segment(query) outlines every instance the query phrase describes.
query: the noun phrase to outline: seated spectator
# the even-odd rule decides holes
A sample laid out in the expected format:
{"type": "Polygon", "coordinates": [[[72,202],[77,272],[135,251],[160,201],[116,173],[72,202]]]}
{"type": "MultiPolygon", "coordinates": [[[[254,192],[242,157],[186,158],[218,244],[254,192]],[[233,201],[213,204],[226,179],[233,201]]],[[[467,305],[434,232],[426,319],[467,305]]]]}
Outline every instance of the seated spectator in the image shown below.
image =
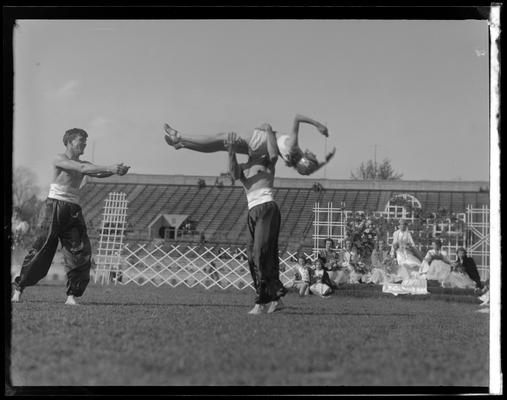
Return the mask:
{"type": "Polygon", "coordinates": [[[420,275],[425,276],[427,280],[437,280],[443,286],[451,271],[451,262],[447,257],[447,253],[441,249],[442,245],[441,241],[438,239],[433,239],[431,243],[432,249],[429,250],[423,260],[420,270],[420,275]]]}
{"type": "MultiPolygon", "coordinates": [[[[458,257],[456,262],[451,263],[451,271],[443,281],[442,284],[443,287],[457,288],[466,289],[473,288],[477,291],[481,289],[478,287],[476,282],[474,282],[466,272],[463,266],[463,258],[465,251],[462,247],[457,251],[458,257]],[[459,253],[463,253],[460,260],[459,253]]],[[[480,278],[478,277],[478,273],[476,267],[475,269],[480,285],[480,278]]],[[[472,261],[475,267],[475,262],[472,261]]]]}
{"type": "Polygon", "coordinates": [[[408,231],[407,223],[404,219],[400,219],[399,224],[399,229],[393,233],[393,240],[390,254],[392,258],[396,257],[398,267],[397,274],[399,279],[402,280],[417,276],[420,270],[421,262],[417,256],[418,256],[413,239],[409,230],[408,231]]]}
{"type": "Polygon", "coordinates": [[[318,258],[315,263],[315,269],[311,281],[310,291],[315,294],[321,297],[328,297],[332,292],[332,287],[333,285],[324,267],[322,259],[318,258]]]}
{"type": "Polygon", "coordinates": [[[341,265],[345,270],[344,275],[347,274],[348,279],[348,283],[359,283],[362,281],[366,282],[367,268],[361,260],[356,248],[352,245],[352,241],[348,238],[345,241],[345,247],[341,254],[341,265]]]}
{"type": "Polygon", "coordinates": [[[334,246],[334,241],[330,238],[325,239],[325,248],[319,252],[318,257],[321,258],[324,264],[324,268],[327,272],[332,282],[336,283],[336,279],[338,275],[338,271],[340,268],[339,263],[340,259],[339,254],[335,251],[334,246]]]}
{"type": "Polygon", "coordinates": [[[301,254],[298,259],[298,264],[296,268],[294,282],[293,288],[294,286],[298,291],[300,297],[309,295],[310,286],[311,280],[311,270],[308,265],[310,261],[301,254]]]}
{"type": "Polygon", "coordinates": [[[368,283],[381,284],[388,282],[395,282],[395,274],[393,274],[393,267],[394,261],[390,254],[389,250],[385,247],[385,243],[382,239],[375,242],[375,246],[372,252],[371,257],[371,272],[368,278],[368,283]]]}
{"type": "Polygon", "coordinates": [[[479,290],[483,288],[483,285],[480,279],[476,264],[473,258],[467,256],[466,248],[460,247],[457,251],[457,258],[456,262],[452,264],[453,271],[462,273],[468,278],[472,280],[475,284],[475,288],[479,290]]]}

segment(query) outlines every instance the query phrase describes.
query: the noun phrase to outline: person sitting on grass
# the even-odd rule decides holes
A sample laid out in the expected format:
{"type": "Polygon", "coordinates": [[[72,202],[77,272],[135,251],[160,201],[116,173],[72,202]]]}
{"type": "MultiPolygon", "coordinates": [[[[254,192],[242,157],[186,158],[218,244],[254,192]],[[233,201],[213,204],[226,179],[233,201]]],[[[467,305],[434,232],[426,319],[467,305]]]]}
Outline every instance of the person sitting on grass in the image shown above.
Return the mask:
{"type": "Polygon", "coordinates": [[[339,262],[339,254],[335,251],[334,246],[334,241],[330,238],[325,239],[325,248],[319,252],[318,257],[320,257],[324,264],[324,268],[327,272],[332,282],[337,285],[336,280],[338,276],[338,270],[340,269],[339,262]]]}
{"type": "Polygon", "coordinates": [[[296,269],[294,283],[293,287],[297,289],[298,292],[301,297],[309,295],[310,286],[311,280],[311,270],[308,265],[309,260],[304,257],[304,255],[300,255],[298,258],[298,263],[296,269]]]}
{"type": "Polygon", "coordinates": [[[392,258],[396,257],[398,267],[397,274],[398,275],[397,279],[404,280],[417,276],[420,270],[421,262],[418,257],[418,253],[415,246],[415,243],[408,228],[407,223],[404,219],[400,219],[399,224],[399,229],[393,233],[393,239],[390,254],[392,258]]]}
{"type": "Polygon", "coordinates": [[[333,283],[331,281],[327,272],[324,268],[323,260],[319,257],[314,264],[315,268],[312,279],[310,289],[311,293],[315,294],[321,297],[328,297],[332,292],[333,283]]]}
{"type": "MultiPolygon", "coordinates": [[[[447,277],[442,283],[443,287],[457,288],[466,289],[471,289],[473,288],[477,291],[481,289],[477,287],[477,283],[473,281],[466,272],[463,266],[463,259],[460,260],[460,255],[463,257],[464,250],[465,249],[461,248],[457,250],[458,256],[458,261],[451,263],[451,270],[447,277]]],[[[479,280],[480,283],[480,277],[479,280]]]]}
{"type": "MultiPolygon", "coordinates": [[[[476,291],[480,291],[483,287],[478,270],[475,262],[473,258],[467,256],[466,248],[460,247],[457,251],[457,259],[451,266],[453,270],[452,272],[458,272],[462,274],[465,278],[474,282],[476,291]]],[[[470,286],[469,281],[467,286],[470,286]]]]}
{"type": "Polygon", "coordinates": [[[346,271],[348,278],[348,283],[356,284],[361,282],[364,276],[367,272],[364,264],[361,260],[356,247],[352,243],[351,239],[347,238],[345,241],[345,247],[341,255],[341,265],[346,271]]]}
{"type": "Polygon", "coordinates": [[[375,246],[372,252],[371,257],[371,272],[368,279],[367,283],[379,284],[383,284],[387,282],[393,282],[395,278],[392,269],[394,260],[390,257],[389,250],[385,248],[385,243],[382,239],[375,241],[375,246]]]}
{"type": "Polygon", "coordinates": [[[431,243],[432,248],[427,253],[422,262],[419,273],[428,280],[437,280],[444,288],[444,281],[446,281],[451,271],[451,261],[447,257],[447,253],[441,249],[442,245],[441,241],[438,239],[433,239],[431,243]]]}

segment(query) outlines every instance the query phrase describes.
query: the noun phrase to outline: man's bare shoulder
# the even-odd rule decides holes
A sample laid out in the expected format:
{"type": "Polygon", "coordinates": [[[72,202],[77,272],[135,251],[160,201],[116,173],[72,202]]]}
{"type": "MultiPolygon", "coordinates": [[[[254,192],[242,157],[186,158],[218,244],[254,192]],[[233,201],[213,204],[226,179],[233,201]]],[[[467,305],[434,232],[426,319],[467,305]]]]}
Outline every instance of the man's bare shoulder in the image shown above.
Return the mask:
{"type": "Polygon", "coordinates": [[[79,163],[91,164],[90,162],[83,160],[73,160],[70,158],[64,153],[60,153],[59,155],[58,153],[54,159],[54,161],[55,163],[61,161],[71,161],[79,163]]]}

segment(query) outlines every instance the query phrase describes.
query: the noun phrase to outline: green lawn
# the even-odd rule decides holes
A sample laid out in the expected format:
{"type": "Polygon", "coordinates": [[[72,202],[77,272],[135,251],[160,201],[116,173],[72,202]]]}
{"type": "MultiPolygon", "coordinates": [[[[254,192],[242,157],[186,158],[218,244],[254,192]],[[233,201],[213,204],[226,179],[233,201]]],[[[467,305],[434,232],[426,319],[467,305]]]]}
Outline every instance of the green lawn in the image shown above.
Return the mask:
{"type": "Polygon", "coordinates": [[[252,306],[252,291],[191,289],[185,288],[90,285],[79,307],[64,306],[65,288],[59,283],[27,288],[21,303],[12,305],[11,379],[14,386],[53,385],[107,386],[112,385],[160,386],[175,385],[317,385],[331,386],[414,385],[488,386],[488,367],[489,315],[474,312],[478,309],[476,301],[450,301],[448,297],[439,294],[416,297],[385,295],[375,289],[360,291],[342,290],[325,300],[314,296],[302,298],[291,292],[285,298],[286,309],[270,315],[253,316],[246,313],[252,306]]]}

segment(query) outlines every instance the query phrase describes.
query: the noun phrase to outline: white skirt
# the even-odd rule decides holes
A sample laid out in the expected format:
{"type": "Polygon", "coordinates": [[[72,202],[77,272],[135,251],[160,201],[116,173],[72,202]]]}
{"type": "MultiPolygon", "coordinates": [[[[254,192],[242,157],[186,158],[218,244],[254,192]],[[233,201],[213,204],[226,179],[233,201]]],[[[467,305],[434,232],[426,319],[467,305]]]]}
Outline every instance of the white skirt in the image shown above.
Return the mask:
{"type": "Polygon", "coordinates": [[[321,296],[324,296],[330,293],[331,292],[331,288],[327,285],[322,283],[316,283],[310,286],[310,291],[314,294],[321,296]]]}
{"type": "Polygon", "coordinates": [[[436,280],[440,282],[444,282],[448,278],[451,271],[451,266],[448,264],[440,260],[433,260],[429,266],[427,270],[426,279],[431,280],[436,280]]]}

